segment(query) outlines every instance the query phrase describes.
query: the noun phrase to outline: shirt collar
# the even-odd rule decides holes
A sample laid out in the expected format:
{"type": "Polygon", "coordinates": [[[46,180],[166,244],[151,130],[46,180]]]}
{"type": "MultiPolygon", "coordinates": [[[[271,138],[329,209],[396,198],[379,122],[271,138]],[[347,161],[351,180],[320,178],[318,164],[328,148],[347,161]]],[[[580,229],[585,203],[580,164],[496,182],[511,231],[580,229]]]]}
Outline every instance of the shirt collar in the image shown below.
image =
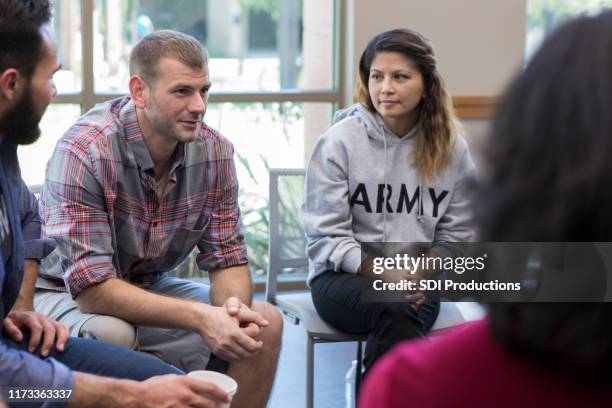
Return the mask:
{"type": "MultiPolygon", "coordinates": [[[[126,101],[119,111],[119,119],[123,127],[125,137],[133,153],[134,160],[139,168],[143,171],[153,171],[154,165],[147,147],[144,141],[141,129],[138,122],[135,105],[128,95],[126,101]]],[[[172,157],[173,162],[171,166],[170,175],[179,167],[184,165],[185,149],[184,143],[179,143],[175,152],[172,157]]]]}

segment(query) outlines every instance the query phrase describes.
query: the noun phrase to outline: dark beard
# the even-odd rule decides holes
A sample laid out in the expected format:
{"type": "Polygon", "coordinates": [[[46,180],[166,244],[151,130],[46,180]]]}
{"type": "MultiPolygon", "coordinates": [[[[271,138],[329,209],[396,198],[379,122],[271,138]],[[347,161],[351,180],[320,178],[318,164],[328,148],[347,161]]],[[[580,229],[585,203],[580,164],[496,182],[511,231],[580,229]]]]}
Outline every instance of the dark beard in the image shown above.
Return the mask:
{"type": "Polygon", "coordinates": [[[41,117],[35,110],[35,106],[33,96],[29,83],[23,95],[13,108],[6,112],[4,116],[0,118],[0,134],[4,135],[6,140],[17,145],[28,145],[34,143],[40,136],[40,131],[39,124],[41,117]]]}

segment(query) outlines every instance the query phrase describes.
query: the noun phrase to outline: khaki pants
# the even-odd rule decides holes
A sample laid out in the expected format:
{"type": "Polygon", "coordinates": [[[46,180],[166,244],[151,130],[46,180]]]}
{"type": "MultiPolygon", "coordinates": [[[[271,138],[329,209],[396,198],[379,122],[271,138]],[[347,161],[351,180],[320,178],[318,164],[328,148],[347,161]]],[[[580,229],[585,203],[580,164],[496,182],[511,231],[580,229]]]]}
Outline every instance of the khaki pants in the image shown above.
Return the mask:
{"type": "MultiPolygon", "coordinates": [[[[77,304],[68,293],[38,289],[35,295],[34,304],[37,311],[63,323],[69,327],[71,336],[82,337],[86,334],[90,334],[98,340],[129,348],[133,348],[150,354],[186,372],[211,368],[208,361],[215,360],[214,369],[225,371],[228,367],[211,353],[210,349],[199,334],[181,329],[174,329],[140,326],[136,327],[116,317],[83,313],[79,309],[77,304]]],[[[171,276],[163,275],[147,290],[168,296],[210,303],[209,286],[200,283],[179,279],[171,276]]]]}

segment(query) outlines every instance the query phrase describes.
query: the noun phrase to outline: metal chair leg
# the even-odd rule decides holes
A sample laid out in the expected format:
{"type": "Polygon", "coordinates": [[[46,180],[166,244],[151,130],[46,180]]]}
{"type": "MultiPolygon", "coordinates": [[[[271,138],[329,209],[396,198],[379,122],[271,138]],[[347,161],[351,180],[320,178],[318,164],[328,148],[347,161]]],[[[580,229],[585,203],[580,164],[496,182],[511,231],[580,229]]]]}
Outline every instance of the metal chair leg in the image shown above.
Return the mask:
{"type": "Polygon", "coordinates": [[[314,390],[314,340],[309,334],[307,337],[307,370],[306,403],[306,408],[313,408],[314,390]]]}
{"type": "Polygon", "coordinates": [[[355,407],[357,407],[358,398],[362,377],[362,365],[363,355],[362,342],[358,340],[357,353],[357,361],[355,383],[355,407]]]}

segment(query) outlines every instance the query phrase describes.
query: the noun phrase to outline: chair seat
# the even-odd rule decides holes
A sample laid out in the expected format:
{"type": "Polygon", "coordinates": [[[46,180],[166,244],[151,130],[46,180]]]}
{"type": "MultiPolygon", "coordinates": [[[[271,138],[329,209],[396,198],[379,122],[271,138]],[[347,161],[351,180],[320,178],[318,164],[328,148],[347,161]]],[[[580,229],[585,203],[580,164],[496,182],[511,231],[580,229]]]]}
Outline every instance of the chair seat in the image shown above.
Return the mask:
{"type": "Polygon", "coordinates": [[[303,322],[307,331],[312,337],[316,337],[323,340],[338,341],[365,341],[367,337],[366,335],[351,334],[342,332],[336,329],[323,320],[318,314],[314,306],[310,292],[301,293],[277,295],[275,299],[278,307],[286,314],[291,317],[296,318],[303,322]]]}
{"type": "MultiPolygon", "coordinates": [[[[275,299],[278,307],[289,317],[301,320],[304,324],[307,331],[311,336],[319,338],[323,340],[340,341],[362,341],[366,340],[367,336],[341,332],[323,320],[318,314],[314,306],[310,292],[277,295],[275,299]]],[[[467,322],[483,318],[485,314],[485,310],[480,304],[473,302],[445,302],[440,303],[440,312],[431,330],[433,333],[461,325],[467,322]]]]}

